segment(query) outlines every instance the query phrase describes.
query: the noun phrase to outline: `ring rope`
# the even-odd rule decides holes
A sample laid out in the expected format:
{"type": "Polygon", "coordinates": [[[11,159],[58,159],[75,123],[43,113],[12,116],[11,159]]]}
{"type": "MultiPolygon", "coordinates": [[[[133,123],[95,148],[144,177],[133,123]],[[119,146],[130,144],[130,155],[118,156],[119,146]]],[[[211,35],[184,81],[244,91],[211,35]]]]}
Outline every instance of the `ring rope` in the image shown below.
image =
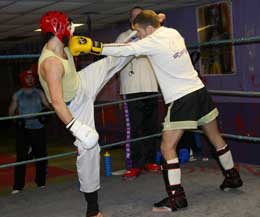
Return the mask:
{"type": "MultiPolygon", "coordinates": [[[[240,44],[255,43],[260,42],[260,36],[252,36],[252,37],[232,39],[218,40],[206,42],[198,43],[194,43],[190,45],[187,46],[188,49],[193,49],[201,47],[212,46],[218,45],[233,44],[235,45],[240,44]]],[[[37,58],[41,55],[37,54],[19,54],[17,55],[0,55],[0,60],[7,59],[22,59],[33,58],[37,58]]]]}
{"type": "Polygon", "coordinates": [[[220,90],[209,90],[207,91],[213,95],[231,96],[240,97],[260,97],[260,92],[252,91],[236,91],[220,90]]]}
{"type": "MultiPolygon", "coordinates": [[[[121,100],[109,102],[107,103],[103,103],[95,104],[94,107],[97,108],[107,106],[113,105],[120,104],[124,102],[128,102],[137,101],[139,100],[152,98],[157,97],[162,95],[160,94],[156,94],[148,96],[134,98],[132,99],[121,100]]],[[[51,114],[55,114],[55,112],[53,111],[49,111],[47,112],[43,112],[27,114],[11,116],[6,116],[0,117],[0,121],[5,120],[15,119],[20,118],[26,118],[45,115],[51,114]]]]}
{"type": "MultiPolygon", "coordinates": [[[[209,90],[209,94],[210,93],[213,95],[232,96],[239,97],[260,97],[260,92],[246,91],[235,91],[209,90]]],[[[120,104],[125,102],[129,102],[146,99],[153,98],[160,96],[162,96],[162,94],[156,94],[148,96],[140,97],[139,97],[131,99],[119,100],[105,103],[95,104],[95,108],[113,105],[120,104]]],[[[52,111],[49,111],[47,112],[43,112],[27,114],[22,115],[6,116],[0,117],[0,121],[4,120],[8,120],[22,118],[28,118],[38,116],[53,114],[56,112],[52,111]]]]}
{"type": "MultiPolygon", "coordinates": [[[[47,157],[39,158],[31,160],[24,161],[12,163],[4,164],[0,164],[0,169],[10,167],[24,164],[31,163],[44,160],[59,158],[68,156],[73,155],[74,155],[78,152],[74,151],[72,152],[68,152],[60,154],[55,155],[51,155],[47,157]]],[[[102,145],[101,148],[102,149],[113,147],[127,143],[132,142],[139,141],[156,137],[159,137],[163,134],[161,133],[158,133],[150,135],[143,137],[141,137],[133,139],[121,141],[105,145],[102,145]]],[[[260,142],[260,137],[254,137],[237,135],[222,133],[221,135],[225,138],[234,139],[243,140],[247,141],[260,142]]],[[[199,130],[192,130],[190,131],[202,134],[203,134],[203,131],[199,130]]]]}
{"type": "Polygon", "coordinates": [[[231,44],[235,45],[242,44],[255,43],[260,42],[260,36],[251,36],[253,37],[242,38],[232,39],[218,40],[206,42],[199,43],[195,43],[188,46],[187,45],[188,49],[192,49],[202,47],[212,46],[219,45],[231,44]]]}
{"type": "MultiPolygon", "coordinates": [[[[59,158],[68,156],[73,155],[78,153],[75,151],[72,152],[68,152],[60,154],[52,155],[51,155],[47,157],[40,158],[29,160],[18,162],[6,164],[0,164],[0,169],[14,166],[21,165],[29,163],[31,163],[44,160],[59,158]]],[[[133,142],[148,139],[155,137],[157,137],[161,136],[161,133],[156,133],[158,134],[153,134],[149,136],[141,137],[133,139],[121,141],[105,145],[100,146],[102,150],[103,149],[113,147],[123,144],[131,142],[133,142]]]]}
{"type": "Polygon", "coordinates": [[[0,60],[9,59],[28,59],[35,58],[39,58],[40,55],[38,54],[19,54],[21,55],[17,54],[19,55],[0,55],[0,60]]]}

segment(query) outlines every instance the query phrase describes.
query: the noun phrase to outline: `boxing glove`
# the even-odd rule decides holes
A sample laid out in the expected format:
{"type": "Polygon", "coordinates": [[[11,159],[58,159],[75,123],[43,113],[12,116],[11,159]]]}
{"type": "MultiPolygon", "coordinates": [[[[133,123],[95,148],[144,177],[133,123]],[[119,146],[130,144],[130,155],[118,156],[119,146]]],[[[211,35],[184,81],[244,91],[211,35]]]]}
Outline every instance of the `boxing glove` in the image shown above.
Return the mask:
{"type": "Polygon", "coordinates": [[[69,45],[69,49],[71,53],[73,56],[77,56],[80,55],[81,52],[94,54],[99,55],[101,54],[103,45],[101,42],[95,41],[94,41],[90,38],[82,36],[73,36],[70,40],[69,45]]]}
{"type": "Polygon", "coordinates": [[[78,120],[76,119],[74,119],[65,127],[70,130],[75,137],[83,143],[84,144],[82,144],[85,149],[90,149],[96,146],[98,143],[99,136],[96,130],[82,123],[78,120]]]}

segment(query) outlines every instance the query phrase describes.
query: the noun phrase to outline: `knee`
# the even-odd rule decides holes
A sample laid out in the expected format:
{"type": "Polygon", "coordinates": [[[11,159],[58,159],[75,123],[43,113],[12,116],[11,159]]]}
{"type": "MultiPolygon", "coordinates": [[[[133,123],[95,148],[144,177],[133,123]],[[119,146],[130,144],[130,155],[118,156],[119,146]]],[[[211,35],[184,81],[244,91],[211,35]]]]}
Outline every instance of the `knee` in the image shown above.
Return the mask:
{"type": "Polygon", "coordinates": [[[174,145],[172,145],[162,142],[160,147],[161,151],[161,152],[164,157],[171,153],[175,153],[176,151],[176,146],[174,145]]]}

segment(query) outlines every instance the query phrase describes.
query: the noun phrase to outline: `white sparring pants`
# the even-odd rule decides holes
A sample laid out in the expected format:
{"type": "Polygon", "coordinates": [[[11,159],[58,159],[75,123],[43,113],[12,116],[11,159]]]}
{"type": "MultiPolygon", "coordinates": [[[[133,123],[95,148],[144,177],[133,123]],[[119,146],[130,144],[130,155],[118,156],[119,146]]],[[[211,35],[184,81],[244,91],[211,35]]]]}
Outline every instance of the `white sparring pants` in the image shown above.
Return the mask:
{"type": "MultiPolygon", "coordinates": [[[[94,102],[97,95],[106,83],[113,75],[119,71],[130,61],[131,57],[107,57],[100,60],[89,65],[80,71],[78,72],[80,77],[80,85],[78,89],[77,94],[68,107],[74,117],[90,127],[95,128],[94,117],[94,102]]],[[[100,188],[100,148],[98,144],[93,148],[89,150],[84,149],[80,141],[76,139],[74,144],[78,149],[77,164],[76,162],[77,168],[78,176],[80,184],[80,191],[85,192],[94,192],[100,188]]]]}

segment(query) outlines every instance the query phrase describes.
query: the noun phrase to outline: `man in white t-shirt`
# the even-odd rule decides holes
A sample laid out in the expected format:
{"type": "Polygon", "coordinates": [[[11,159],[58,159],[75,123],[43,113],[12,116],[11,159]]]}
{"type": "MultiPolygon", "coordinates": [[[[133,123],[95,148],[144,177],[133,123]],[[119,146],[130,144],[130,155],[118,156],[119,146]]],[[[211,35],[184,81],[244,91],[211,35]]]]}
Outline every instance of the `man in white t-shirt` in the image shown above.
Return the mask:
{"type": "MultiPolygon", "coordinates": [[[[243,183],[238,172],[235,168],[231,153],[227,145],[223,139],[219,131],[216,119],[218,115],[218,111],[215,105],[193,66],[183,38],[175,29],[161,26],[158,15],[153,11],[149,10],[143,10],[135,19],[133,24],[138,36],[141,40],[125,44],[104,44],[100,54],[105,55],[118,56],[147,55],[153,67],[165,101],[168,106],[168,111],[163,124],[163,128],[161,149],[164,160],[162,172],[168,197],[154,204],[153,211],[158,212],[175,211],[188,205],[184,190],[181,184],[181,172],[177,155],[176,148],[179,141],[186,129],[197,129],[200,125],[210,141],[214,146],[225,178],[223,182],[220,186],[222,190],[241,187],[243,183]]],[[[81,44],[74,40],[70,47],[72,53],[75,53],[75,48],[79,53],[79,44],[82,52],[90,52],[92,48],[85,46],[90,44],[88,43],[81,44]]]]}
{"type": "MultiPolygon", "coordinates": [[[[124,67],[120,72],[120,94],[126,99],[133,99],[133,98],[150,96],[158,93],[158,86],[156,78],[150,62],[146,56],[140,56],[135,58],[124,67]]],[[[156,96],[152,98],[144,99],[127,103],[124,107],[126,124],[130,131],[131,138],[137,138],[154,134],[158,131],[157,123],[158,115],[158,100],[156,96]]],[[[146,140],[134,142],[130,144],[130,149],[126,146],[126,162],[128,169],[122,177],[131,179],[138,176],[143,169],[150,171],[160,171],[160,166],[154,163],[157,149],[156,139],[152,138],[146,140]]],[[[133,33],[132,23],[135,18],[144,8],[139,7],[135,7],[130,10],[129,15],[131,28],[117,36],[116,42],[122,42],[133,33]]]]}

